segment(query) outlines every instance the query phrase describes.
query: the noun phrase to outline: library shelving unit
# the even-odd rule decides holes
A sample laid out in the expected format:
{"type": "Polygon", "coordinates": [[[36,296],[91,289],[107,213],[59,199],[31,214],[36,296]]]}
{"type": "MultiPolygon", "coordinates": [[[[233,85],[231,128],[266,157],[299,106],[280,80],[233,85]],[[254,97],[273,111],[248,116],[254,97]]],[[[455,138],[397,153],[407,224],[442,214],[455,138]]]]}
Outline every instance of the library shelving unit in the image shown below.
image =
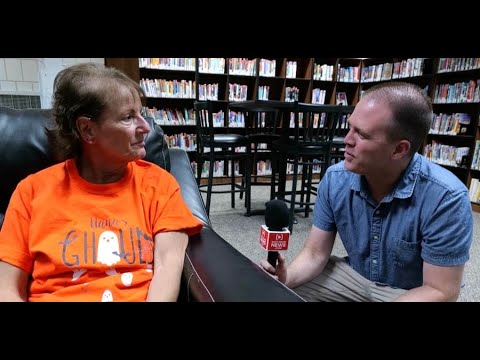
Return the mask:
{"type": "MultiPolygon", "coordinates": [[[[444,144],[464,152],[468,149],[468,154],[458,153],[458,162],[450,163],[430,157],[434,161],[450,170],[469,187],[480,178],[480,155],[475,156],[476,150],[480,154],[480,131],[478,127],[479,111],[480,63],[478,58],[319,58],[197,58],[193,59],[193,69],[146,69],[138,58],[106,58],[106,66],[118,67],[139,83],[145,78],[170,81],[185,80],[195,84],[192,97],[147,97],[148,106],[159,108],[173,108],[186,115],[195,100],[211,99],[227,102],[224,119],[218,131],[245,134],[246,130],[230,111],[227,103],[248,100],[298,101],[307,103],[356,105],[365,90],[378,83],[398,80],[417,84],[431,97],[435,115],[460,117],[462,123],[457,130],[432,128],[425,145],[444,144]]],[[[167,135],[195,133],[195,124],[193,119],[191,123],[179,125],[163,124],[162,127],[167,135]]],[[[471,204],[474,211],[480,211],[480,202],[478,198],[471,204]]],[[[194,162],[194,150],[189,157],[194,162]]],[[[142,59],[151,62],[159,59],[142,59]]]]}
{"type": "Polygon", "coordinates": [[[142,87],[146,94],[146,105],[144,109],[144,114],[153,117],[157,123],[161,125],[166,135],[169,146],[183,148],[188,152],[191,159],[195,151],[195,114],[193,110],[193,103],[196,98],[196,58],[158,58],[154,59],[146,58],[126,58],[122,59],[114,58],[108,58],[105,62],[107,66],[115,67],[122,70],[142,87]]]}
{"type": "Polygon", "coordinates": [[[381,82],[396,81],[403,81],[415,84],[422,88],[427,95],[431,96],[432,90],[433,71],[435,60],[431,58],[370,58],[363,60],[361,78],[360,97],[365,90],[381,82]]]}
{"type": "Polygon", "coordinates": [[[478,126],[480,111],[480,58],[438,58],[436,62],[436,71],[434,75],[432,98],[435,116],[429,138],[433,153],[432,160],[446,167],[461,179],[470,190],[470,198],[473,210],[480,213],[480,187],[477,182],[480,177],[479,157],[480,145],[480,134],[478,126]]]}
{"type": "Polygon", "coordinates": [[[334,89],[333,98],[329,103],[348,105],[355,105],[358,103],[360,95],[360,81],[362,69],[362,62],[360,59],[338,58],[336,66],[336,81],[334,89]]]}
{"type": "MultiPolygon", "coordinates": [[[[381,82],[396,81],[403,81],[418,84],[432,100],[434,115],[430,131],[427,137],[424,147],[421,151],[428,159],[446,168],[457,176],[471,191],[476,180],[480,178],[480,156],[474,154],[480,152],[480,133],[478,127],[479,111],[480,59],[467,58],[372,58],[363,60],[360,95],[370,87],[381,82]]],[[[472,210],[480,212],[480,197],[473,198],[471,193],[472,210]]]]}

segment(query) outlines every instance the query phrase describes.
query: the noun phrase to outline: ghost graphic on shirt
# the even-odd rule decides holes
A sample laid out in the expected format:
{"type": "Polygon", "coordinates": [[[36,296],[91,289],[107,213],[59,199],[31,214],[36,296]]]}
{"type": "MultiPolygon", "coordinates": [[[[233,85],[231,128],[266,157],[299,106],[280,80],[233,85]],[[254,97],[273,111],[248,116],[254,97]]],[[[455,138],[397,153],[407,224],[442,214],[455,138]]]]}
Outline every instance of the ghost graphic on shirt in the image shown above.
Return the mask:
{"type": "Polygon", "coordinates": [[[126,272],[121,275],[121,281],[123,285],[128,287],[131,286],[133,278],[133,274],[130,272],[126,272]]]}
{"type": "Polygon", "coordinates": [[[107,289],[108,290],[105,290],[102,296],[102,302],[112,302],[113,300],[113,295],[111,291],[107,289]]]}
{"type": "Polygon", "coordinates": [[[97,261],[103,264],[110,266],[120,261],[119,252],[120,254],[119,247],[119,241],[117,236],[114,232],[110,231],[105,231],[100,234],[98,246],[98,252],[97,261]]]}

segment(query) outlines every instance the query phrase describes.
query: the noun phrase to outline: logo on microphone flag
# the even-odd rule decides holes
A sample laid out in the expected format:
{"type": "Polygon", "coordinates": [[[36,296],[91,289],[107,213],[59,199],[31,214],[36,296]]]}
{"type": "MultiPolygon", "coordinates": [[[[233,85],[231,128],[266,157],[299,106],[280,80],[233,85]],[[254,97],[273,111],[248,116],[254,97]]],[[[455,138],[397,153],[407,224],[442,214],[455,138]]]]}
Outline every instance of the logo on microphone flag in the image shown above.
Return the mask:
{"type": "Polygon", "coordinates": [[[265,226],[267,225],[262,225],[261,229],[260,238],[260,243],[262,247],[266,250],[271,251],[279,251],[288,249],[288,243],[290,234],[289,230],[284,228],[284,231],[271,231],[265,226]]]}

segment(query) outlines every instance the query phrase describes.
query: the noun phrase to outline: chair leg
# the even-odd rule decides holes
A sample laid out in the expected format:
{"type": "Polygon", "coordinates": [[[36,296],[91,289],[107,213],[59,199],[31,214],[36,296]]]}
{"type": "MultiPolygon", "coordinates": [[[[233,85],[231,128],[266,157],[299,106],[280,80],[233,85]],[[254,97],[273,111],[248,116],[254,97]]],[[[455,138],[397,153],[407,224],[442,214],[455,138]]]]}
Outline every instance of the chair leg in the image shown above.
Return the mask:
{"type": "Polygon", "coordinates": [[[270,200],[274,200],[276,193],[276,175],[278,171],[277,168],[277,155],[272,148],[271,159],[271,173],[272,171],[271,177],[270,196],[270,200]]]}
{"type": "Polygon", "coordinates": [[[210,157],[209,164],[208,182],[207,191],[207,202],[206,204],[207,214],[209,217],[210,206],[211,202],[212,188],[213,184],[214,166],[214,159],[210,157]]]}
{"type": "Polygon", "coordinates": [[[296,156],[295,154],[293,163],[294,165],[292,182],[291,199],[290,206],[289,223],[289,227],[290,233],[293,233],[293,226],[295,210],[296,192],[297,183],[298,169],[298,163],[299,159],[297,155],[296,156]]]}
{"type": "Polygon", "coordinates": [[[203,166],[203,161],[201,157],[197,157],[197,185],[199,186],[201,183],[201,178],[203,166]]]}
{"type": "Polygon", "coordinates": [[[250,216],[251,208],[251,172],[252,166],[250,160],[249,154],[247,154],[244,159],[245,167],[244,176],[245,174],[245,198],[246,216],[250,216]]]}
{"type": "Polygon", "coordinates": [[[276,198],[284,200],[285,199],[285,195],[287,175],[287,161],[288,157],[285,153],[280,153],[279,156],[276,161],[276,170],[278,174],[278,178],[277,191],[275,194],[276,198]]]}
{"type": "Polygon", "coordinates": [[[305,188],[306,194],[306,198],[305,203],[306,201],[305,210],[305,218],[309,217],[310,208],[311,194],[312,181],[313,175],[313,168],[314,164],[313,159],[309,159],[309,162],[307,166],[308,170],[306,187],[305,188]]]}
{"type": "Polygon", "coordinates": [[[301,186],[300,187],[300,202],[303,203],[305,199],[306,195],[304,191],[304,186],[306,182],[307,176],[307,174],[306,169],[308,169],[308,165],[306,168],[305,164],[308,160],[308,158],[306,161],[304,156],[302,156],[302,160],[300,162],[302,166],[301,186]]]}
{"type": "MultiPolygon", "coordinates": [[[[230,162],[230,171],[231,175],[230,179],[231,183],[231,208],[235,208],[235,174],[234,170],[235,166],[234,165],[235,161],[232,159],[230,162]]],[[[225,161],[227,161],[226,159],[225,161]]]]}

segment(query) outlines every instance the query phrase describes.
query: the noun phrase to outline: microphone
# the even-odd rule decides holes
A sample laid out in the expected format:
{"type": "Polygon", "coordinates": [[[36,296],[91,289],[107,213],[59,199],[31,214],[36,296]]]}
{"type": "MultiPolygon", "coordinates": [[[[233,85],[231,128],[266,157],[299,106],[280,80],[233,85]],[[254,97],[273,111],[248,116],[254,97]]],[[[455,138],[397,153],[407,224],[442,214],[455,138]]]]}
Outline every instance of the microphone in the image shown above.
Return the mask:
{"type": "Polygon", "coordinates": [[[260,243],[264,249],[268,250],[268,262],[274,267],[276,267],[278,251],[288,249],[288,244],[290,233],[288,229],[289,223],[289,210],[285,201],[279,199],[269,200],[266,204],[265,219],[265,225],[262,224],[260,236],[260,243]]]}

